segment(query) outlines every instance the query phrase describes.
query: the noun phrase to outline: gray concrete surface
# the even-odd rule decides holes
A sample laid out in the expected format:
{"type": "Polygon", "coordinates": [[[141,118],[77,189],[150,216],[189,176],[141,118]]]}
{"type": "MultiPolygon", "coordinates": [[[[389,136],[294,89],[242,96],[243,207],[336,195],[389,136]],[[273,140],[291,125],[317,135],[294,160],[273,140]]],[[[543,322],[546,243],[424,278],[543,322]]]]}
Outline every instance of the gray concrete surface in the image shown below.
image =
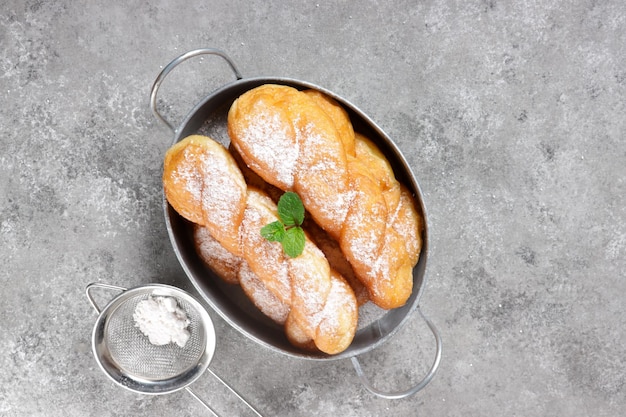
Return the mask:
{"type": "MultiPolygon", "coordinates": [[[[297,360],[269,351],[241,335],[213,313],[219,342],[212,368],[268,416],[620,416],[626,408],[626,275],[626,7],[623,1],[337,1],[333,2],[126,0],[75,2],[68,1],[2,0],[0,13],[0,237],[2,305],[0,312],[0,416],[177,416],[208,415],[185,391],[155,398],[119,389],[103,375],[91,354],[90,337],[96,314],[84,295],[85,286],[94,280],[128,287],[153,281],[190,287],[169,243],[161,208],[160,173],[163,155],[172,140],[172,134],[154,119],[148,107],[149,87],[162,67],[180,53],[199,47],[218,47],[228,52],[245,76],[285,76],[310,81],[336,92],[364,110],[395,140],[416,172],[428,206],[431,243],[426,287],[419,306],[440,328],[444,341],[443,360],[436,378],[421,392],[407,400],[379,400],[361,387],[349,360],[324,363],[297,360]]],[[[418,314],[390,342],[362,358],[366,371],[381,389],[402,389],[418,381],[432,362],[435,343],[418,314]]],[[[169,77],[160,93],[163,112],[177,124],[196,102],[234,76],[220,59],[204,58],[190,62],[169,77]]],[[[253,415],[207,374],[193,386],[223,416],[253,415]]]]}

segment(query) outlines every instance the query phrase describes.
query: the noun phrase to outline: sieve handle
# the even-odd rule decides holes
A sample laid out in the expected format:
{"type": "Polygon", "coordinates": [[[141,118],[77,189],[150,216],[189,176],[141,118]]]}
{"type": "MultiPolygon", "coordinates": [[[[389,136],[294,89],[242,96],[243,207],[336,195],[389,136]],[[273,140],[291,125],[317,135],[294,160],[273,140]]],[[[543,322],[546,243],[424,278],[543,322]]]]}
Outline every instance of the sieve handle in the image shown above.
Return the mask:
{"type": "Polygon", "coordinates": [[[220,415],[216,413],[216,411],[211,408],[209,404],[208,404],[203,400],[193,391],[188,387],[186,387],[185,390],[199,402],[209,411],[211,412],[214,417],[220,417],[220,415]]]}
{"type": "MultiPolygon", "coordinates": [[[[210,369],[208,369],[208,372],[230,391],[253,412],[258,417],[263,417],[247,400],[232,387],[210,369]]],[[[220,417],[212,408],[193,391],[189,387],[185,387],[186,391],[190,394],[203,405],[216,417],[220,417]]]]}
{"type": "Polygon", "coordinates": [[[176,131],[173,125],[164,118],[159,112],[157,108],[157,93],[163,81],[170,72],[181,63],[191,58],[201,55],[216,55],[222,57],[229,65],[238,80],[242,79],[242,76],[231,59],[221,50],[213,48],[201,48],[184,53],[173,60],[163,68],[152,85],[150,99],[150,106],[153,113],[157,119],[158,119],[174,132],[176,131]]]}
{"type": "Polygon", "coordinates": [[[402,399],[414,395],[425,387],[434,377],[440,364],[442,353],[442,340],[439,331],[431,320],[426,317],[418,307],[417,310],[428,326],[435,337],[436,345],[436,352],[435,359],[427,375],[418,383],[412,387],[404,391],[392,392],[384,392],[373,387],[365,375],[362,369],[359,361],[356,357],[352,357],[351,360],[356,372],[365,388],[376,396],[386,399],[402,399]]]}
{"type": "Polygon", "coordinates": [[[97,304],[91,293],[94,288],[99,288],[118,291],[123,292],[127,290],[126,288],[118,286],[108,284],[98,283],[89,283],[86,288],[86,293],[87,297],[95,310],[98,314],[101,312],[101,308],[97,304]]]}

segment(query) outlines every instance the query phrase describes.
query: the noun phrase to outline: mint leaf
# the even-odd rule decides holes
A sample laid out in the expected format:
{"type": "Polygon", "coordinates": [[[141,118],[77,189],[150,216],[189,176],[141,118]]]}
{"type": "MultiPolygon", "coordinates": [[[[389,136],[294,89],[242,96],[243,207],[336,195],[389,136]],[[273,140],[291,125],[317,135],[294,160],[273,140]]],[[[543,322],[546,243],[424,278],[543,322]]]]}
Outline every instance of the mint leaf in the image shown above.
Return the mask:
{"type": "Polygon", "coordinates": [[[281,243],[283,247],[284,252],[290,257],[294,258],[298,256],[303,252],[305,244],[305,235],[303,229],[298,226],[288,228],[285,232],[284,238],[281,243]]]}
{"type": "Polygon", "coordinates": [[[298,194],[291,192],[287,192],[280,197],[278,204],[278,213],[279,217],[285,226],[300,226],[304,220],[304,214],[305,212],[303,204],[298,194]]]}
{"type": "Polygon", "coordinates": [[[302,202],[299,196],[293,192],[286,192],[279,200],[277,207],[279,220],[268,224],[262,227],[260,232],[263,237],[269,241],[281,243],[285,254],[290,257],[294,258],[303,253],[306,239],[304,231],[300,226],[304,220],[305,210],[302,202]]]}
{"type": "Polygon", "coordinates": [[[274,242],[282,242],[285,237],[286,232],[283,224],[279,221],[277,221],[268,224],[261,228],[261,232],[260,232],[263,237],[269,241],[274,242]]]}

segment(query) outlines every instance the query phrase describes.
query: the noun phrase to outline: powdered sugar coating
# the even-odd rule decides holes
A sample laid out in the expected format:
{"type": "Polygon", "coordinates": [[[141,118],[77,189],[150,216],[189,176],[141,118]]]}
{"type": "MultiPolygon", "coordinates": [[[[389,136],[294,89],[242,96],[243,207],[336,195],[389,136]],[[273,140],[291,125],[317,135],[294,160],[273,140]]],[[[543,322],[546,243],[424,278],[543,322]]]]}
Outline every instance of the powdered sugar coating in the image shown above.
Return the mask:
{"type": "MultiPolygon", "coordinates": [[[[175,171],[174,178],[174,183],[184,189],[193,197],[193,201],[197,204],[201,204],[203,184],[203,177],[194,164],[181,164],[179,169],[175,171]]],[[[193,161],[200,157],[197,152],[197,148],[189,147],[183,151],[183,159],[193,161]]]]}
{"type": "Polygon", "coordinates": [[[241,206],[245,200],[247,186],[240,171],[232,168],[234,161],[224,148],[220,146],[207,151],[202,160],[203,185],[202,194],[202,209],[207,222],[220,227],[235,236],[241,219],[241,206]]]}
{"type": "Polygon", "coordinates": [[[256,274],[249,268],[248,264],[244,262],[239,271],[239,279],[241,286],[245,292],[259,310],[278,324],[284,324],[290,311],[290,306],[282,302],[267,288],[256,274]]]}
{"type": "Polygon", "coordinates": [[[240,230],[242,246],[245,250],[245,255],[251,269],[262,279],[264,284],[284,303],[291,305],[291,281],[287,263],[280,244],[276,242],[270,242],[261,236],[260,231],[262,227],[278,219],[274,204],[269,197],[251,189],[248,193],[247,204],[240,230]]]}
{"type": "Polygon", "coordinates": [[[201,207],[203,180],[202,174],[197,167],[202,151],[193,145],[182,147],[173,147],[166,155],[163,178],[164,188],[165,193],[169,201],[180,214],[187,219],[193,222],[203,224],[204,222],[201,207]]]}
{"type": "Polygon", "coordinates": [[[223,279],[228,283],[235,284],[239,283],[238,271],[243,260],[226,249],[212,236],[206,227],[194,225],[194,239],[196,250],[200,258],[223,279]]]}
{"type": "Polygon", "coordinates": [[[231,253],[220,244],[210,233],[207,228],[196,225],[194,229],[194,237],[197,252],[201,259],[223,279],[232,284],[240,284],[247,296],[260,311],[278,324],[284,324],[290,310],[289,306],[281,302],[263,283],[260,279],[249,267],[244,259],[231,253]]]}
{"type": "Polygon", "coordinates": [[[417,262],[422,245],[421,236],[421,232],[423,228],[422,218],[417,213],[414,206],[414,201],[408,189],[402,186],[399,203],[395,212],[394,212],[392,224],[395,230],[404,238],[407,251],[413,262],[417,262]]]}
{"type": "Polygon", "coordinates": [[[330,273],[330,268],[328,263],[322,252],[309,240],[307,240],[302,254],[295,258],[288,259],[289,270],[292,281],[292,303],[299,306],[299,314],[306,316],[305,330],[314,331],[318,324],[317,314],[323,309],[331,290],[330,273]]]}
{"type": "Polygon", "coordinates": [[[352,337],[349,332],[344,331],[357,319],[358,311],[356,305],[356,299],[349,285],[337,275],[333,274],[331,277],[331,289],[323,309],[317,314],[314,320],[318,323],[316,333],[316,343],[320,348],[324,349],[326,345],[336,347],[346,347],[352,342],[352,337]]]}
{"type": "MultiPolygon", "coordinates": [[[[336,137],[329,137],[313,123],[308,122],[300,128],[296,129],[300,151],[300,156],[296,178],[296,190],[301,196],[306,206],[310,207],[310,211],[317,222],[326,229],[332,228],[336,225],[343,223],[354,196],[348,181],[348,170],[345,153],[343,153],[343,146],[336,137]],[[332,196],[332,198],[320,198],[320,196],[332,196]]],[[[293,123],[298,124],[297,120],[293,123]]]]}
{"type": "Polygon", "coordinates": [[[274,111],[261,99],[255,107],[255,113],[244,115],[241,124],[246,127],[238,130],[241,139],[233,143],[242,155],[255,155],[256,163],[250,160],[251,168],[256,172],[260,172],[265,179],[271,178],[273,183],[281,188],[292,189],[294,182],[294,175],[299,155],[299,149],[294,131],[289,124],[285,124],[285,115],[280,112],[274,111]]]}

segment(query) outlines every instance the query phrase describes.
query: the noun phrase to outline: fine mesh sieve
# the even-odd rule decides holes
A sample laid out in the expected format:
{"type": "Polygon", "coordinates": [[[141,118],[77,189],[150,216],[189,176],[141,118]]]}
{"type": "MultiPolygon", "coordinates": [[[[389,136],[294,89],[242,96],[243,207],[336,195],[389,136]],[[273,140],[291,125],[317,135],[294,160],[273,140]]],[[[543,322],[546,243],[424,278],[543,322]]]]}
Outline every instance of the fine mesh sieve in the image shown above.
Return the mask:
{"type": "MultiPolygon", "coordinates": [[[[87,286],[86,291],[88,299],[99,314],[92,335],[92,349],[99,365],[106,375],[119,385],[134,392],[146,394],[165,394],[185,389],[214,415],[219,415],[188,387],[207,370],[214,354],[216,341],[213,323],[205,308],[189,294],[176,287],[160,284],[151,284],[129,289],[101,283],[92,283],[87,286]],[[133,315],[139,303],[152,297],[171,297],[186,315],[189,322],[187,329],[189,337],[183,348],[174,343],[159,346],[151,343],[135,324],[133,315]],[[91,291],[97,287],[121,292],[101,310],[92,296],[91,291]]],[[[253,411],[257,416],[261,416],[244,398],[218,376],[210,370],[208,371],[253,411]]]]}

